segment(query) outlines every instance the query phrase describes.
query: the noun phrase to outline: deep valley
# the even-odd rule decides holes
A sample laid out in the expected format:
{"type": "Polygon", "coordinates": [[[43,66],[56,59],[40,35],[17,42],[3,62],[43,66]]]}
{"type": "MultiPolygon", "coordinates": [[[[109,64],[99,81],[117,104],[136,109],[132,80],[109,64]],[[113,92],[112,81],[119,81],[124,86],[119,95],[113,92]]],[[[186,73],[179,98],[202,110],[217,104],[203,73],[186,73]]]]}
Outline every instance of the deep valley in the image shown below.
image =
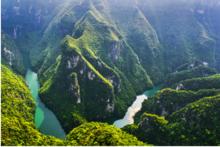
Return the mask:
{"type": "Polygon", "coordinates": [[[142,145],[220,145],[220,0],[214,0],[121,0],[36,0],[2,0],[1,61],[1,123],[2,145],[61,145],[65,146],[92,145],[142,145]]]}

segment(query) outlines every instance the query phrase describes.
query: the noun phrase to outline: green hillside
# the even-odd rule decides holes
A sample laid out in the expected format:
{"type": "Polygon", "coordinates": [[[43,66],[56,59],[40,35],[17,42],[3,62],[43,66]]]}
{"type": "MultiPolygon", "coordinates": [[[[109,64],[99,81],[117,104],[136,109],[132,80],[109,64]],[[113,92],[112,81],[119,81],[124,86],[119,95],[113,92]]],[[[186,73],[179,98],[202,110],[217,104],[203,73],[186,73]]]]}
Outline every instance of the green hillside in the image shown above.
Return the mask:
{"type": "Polygon", "coordinates": [[[158,92],[155,96],[151,97],[142,104],[143,105],[141,110],[135,117],[136,121],[134,125],[128,125],[122,129],[136,136],[141,140],[148,142],[152,144],[161,145],[219,145],[219,132],[220,127],[218,123],[219,119],[219,113],[218,109],[220,102],[219,95],[220,93],[218,85],[220,84],[218,75],[212,75],[207,77],[187,79],[187,80],[192,87],[187,90],[176,90],[168,88],[163,89],[158,92]]]}
{"type": "MultiPolygon", "coordinates": [[[[2,0],[1,56],[2,72],[1,88],[2,94],[2,145],[144,145],[148,144],[159,145],[220,145],[219,136],[219,116],[218,111],[220,88],[220,25],[220,4],[219,0],[132,0],[16,0],[2,0]],[[46,109],[54,115],[57,124],[64,134],[68,134],[65,140],[43,135],[41,129],[37,130],[34,121],[34,114],[40,104],[35,104],[23,79],[27,71],[31,71],[36,78],[35,88],[38,99],[46,109]],[[134,121],[127,118],[128,111],[136,112],[140,101],[141,110],[134,115],[135,124],[126,126],[122,130],[110,125],[116,121],[121,123],[134,121]],[[155,95],[144,92],[153,89],[161,88],[155,95]],[[149,94],[147,99],[142,103],[142,98],[146,98],[141,94],[149,94]],[[133,104],[136,108],[134,110],[129,107],[133,104]],[[135,136],[131,136],[123,131],[125,131],[135,136]]],[[[50,127],[43,126],[46,131],[50,127]]]]}
{"type": "Polygon", "coordinates": [[[65,140],[58,139],[54,137],[48,136],[42,134],[35,128],[33,116],[34,114],[35,103],[34,103],[29,90],[23,80],[20,76],[16,75],[10,70],[6,66],[2,65],[1,67],[2,69],[1,73],[2,77],[2,96],[1,103],[2,113],[1,118],[2,122],[1,131],[2,132],[1,145],[24,145],[22,146],[34,145],[39,146],[44,145],[53,145],[57,146],[62,145],[146,145],[137,139],[137,138],[131,135],[126,133],[119,129],[107,124],[97,123],[87,123],[83,125],[73,129],[70,134],[68,134],[65,140]]]}
{"type": "Polygon", "coordinates": [[[35,128],[33,116],[34,112],[35,105],[30,93],[24,81],[21,77],[16,75],[6,67],[2,65],[1,68],[1,77],[2,75],[1,82],[2,91],[1,104],[1,111],[2,109],[1,118],[1,125],[2,123],[1,130],[2,136],[1,141],[1,145],[64,145],[62,141],[53,137],[43,135],[35,128]]]}

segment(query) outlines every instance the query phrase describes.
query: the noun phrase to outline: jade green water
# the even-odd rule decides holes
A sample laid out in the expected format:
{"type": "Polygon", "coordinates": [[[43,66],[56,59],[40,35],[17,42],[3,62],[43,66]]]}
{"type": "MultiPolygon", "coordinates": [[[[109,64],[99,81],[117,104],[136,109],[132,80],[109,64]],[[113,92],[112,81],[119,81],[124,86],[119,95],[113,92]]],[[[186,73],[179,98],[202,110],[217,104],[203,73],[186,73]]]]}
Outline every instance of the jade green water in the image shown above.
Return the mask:
{"type": "Polygon", "coordinates": [[[148,90],[141,95],[137,96],[135,101],[133,103],[128,109],[124,117],[121,119],[115,121],[114,124],[116,127],[121,128],[127,125],[135,123],[134,122],[134,117],[136,113],[140,111],[142,107],[142,103],[145,102],[143,101],[149,99],[147,98],[152,96],[161,88],[159,87],[155,87],[155,88],[148,90]]]}
{"type": "Polygon", "coordinates": [[[64,139],[66,135],[60,124],[60,123],[52,111],[51,111],[47,108],[45,106],[40,99],[38,93],[40,86],[38,81],[38,77],[36,73],[30,70],[28,70],[25,77],[26,81],[27,84],[36,103],[35,118],[35,124],[37,128],[41,132],[46,135],[49,135],[64,139]]]}

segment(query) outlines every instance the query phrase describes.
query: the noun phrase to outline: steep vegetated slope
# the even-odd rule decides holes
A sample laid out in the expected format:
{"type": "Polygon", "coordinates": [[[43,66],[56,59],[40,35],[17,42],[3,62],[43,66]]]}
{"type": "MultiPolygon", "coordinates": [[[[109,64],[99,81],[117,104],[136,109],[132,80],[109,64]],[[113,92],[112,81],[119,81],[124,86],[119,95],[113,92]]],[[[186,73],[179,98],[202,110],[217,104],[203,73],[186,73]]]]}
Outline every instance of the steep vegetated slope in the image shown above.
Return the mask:
{"type": "MultiPolygon", "coordinates": [[[[166,87],[182,87],[183,83],[193,83],[193,81],[183,81],[196,77],[205,77],[218,72],[212,68],[219,70],[220,55],[219,44],[219,20],[214,18],[219,16],[220,5],[218,0],[208,1],[193,0],[189,2],[185,0],[176,1],[174,0],[165,0],[162,2],[158,0],[125,0],[121,1],[115,0],[50,0],[46,2],[42,0],[34,1],[22,0],[14,1],[12,0],[8,1],[4,0],[2,17],[3,19],[3,32],[6,39],[3,39],[3,48],[2,52],[4,63],[12,67],[15,71],[22,72],[22,68],[33,67],[39,74],[41,85],[41,98],[44,102],[58,117],[66,131],[69,132],[73,126],[77,126],[88,119],[90,121],[95,120],[112,122],[115,118],[122,117],[127,108],[132,102],[136,95],[141,93],[145,90],[166,80],[166,87]],[[169,73],[173,73],[170,78],[165,79],[169,73]],[[18,57],[11,59],[11,53],[18,57]],[[198,60],[200,66],[196,66],[198,60]]],[[[193,97],[198,93],[192,92],[193,97]]]]}
{"type": "MultiPolygon", "coordinates": [[[[211,24],[207,28],[207,24],[202,21],[198,18],[209,19],[211,13],[213,15],[219,14],[212,12],[213,7],[218,8],[220,7],[217,0],[212,1],[213,5],[209,5],[207,1],[193,1],[187,2],[184,0],[177,1],[171,0],[166,0],[162,2],[148,0],[148,2],[144,2],[144,0],[140,2],[140,8],[151,23],[154,27],[158,35],[160,42],[163,46],[164,49],[163,52],[165,64],[168,66],[167,71],[173,71],[178,66],[187,62],[191,62],[197,59],[208,63],[213,66],[215,66],[216,58],[216,51],[220,49],[216,45],[216,40],[212,33],[210,33],[210,28],[217,28],[211,24]],[[203,6],[200,5],[203,4],[203,6]]],[[[214,34],[218,36],[217,32],[214,34]]]]}
{"type": "Polygon", "coordinates": [[[175,72],[172,73],[167,75],[163,84],[164,86],[162,87],[168,87],[177,88],[177,87],[181,88],[181,82],[187,79],[189,79],[197,77],[205,77],[214,74],[218,73],[217,72],[214,68],[210,68],[206,63],[198,62],[200,61],[194,61],[196,62],[188,63],[184,64],[178,67],[175,72]]]}
{"type": "Polygon", "coordinates": [[[2,145],[63,145],[62,141],[53,137],[45,136],[38,132],[34,125],[34,118],[33,114],[34,114],[35,105],[30,92],[23,79],[16,75],[5,66],[1,66],[1,86],[2,90],[1,105],[2,114],[1,112],[1,131],[2,135],[1,142],[2,145]]]}
{"type": "Polygon", "coordinates": [[[206,97],[194,102],[187,105],[181,109],[173,113],[168,117],[165,118],[154,114],[144,113],[138,125],[125,126],[124,130],[133,134],[137,136],[140,140],[145,141],[159,145],[219,145],[219,117],[219,113],[220,113],[218,108],[220,104],[220,95],[215,95],[217,96],[206,97]]]}
{"type": "MultiPolygon", "coordinates": [[[[126,126],[124,130],[133,134],[137,136],[140,140],[149,142],[153,144],[164,145],[219,145],[219,135],[220,127],[218,123],[219,119],[219,110],[218,108],[220,104],[220,79],[219,74],[214,74],[208,76],[202,77],[205,75],[198,75],[195,77],[189,77],[179,82],[178,86],[174,89],[168,88],[163,89],[154,96],[145,101],[141,110],[136,117],[136,124],[130,126],[126,126]]],[[[174,79],[177,76],[174,74],[169,75],[169,79],[173,76],[174,79]]],[[[176,80],[173,85],[176,85],[176,80]]]]}
{"type": "Polygon", "coordinates": [[[3,65],[1,66],[2,84],[1,82],[2,90],[1,106],[2,112],[1,119],[2,123],[1,130],[2,135],[1,141],[1,145],[21,145],[25,146],[32,145],[69,145],[146,145],[142,142],[137,140],[137,138],[125,132],[120,129],[114,127],[107,124],[93,122],[84,124],[81,126],[73,129],[70,134],[68,134],[66,139],[62,140],[54,137],[44,135],[39,132],[35,127],[33,118],[35,106],[34,102],[29,90],[21,76],[16,75],[9,69],[3,65]]]}
{"type": "MultiPolygon", "coordinates": [[[[120,115],[125,109],[131,101],[128,101],[137,93],[141,92],[145,88],[150,85],[149,74],[152,79],[156,83],[162,79],[164,73],[173,71],[177,67],[187,62],[192,62],[196,59],[201,60],[205,63],[214,64],[213,57],[213,42],[211,36],[205,37],[203,33],[207,34],[207,32],[194,16],[194,13],[187,11],[183,16],[187,19],[185,21],[172,19],[172,14],[175,12],[167,12],[171,18],[163,17],[164,22],[158,22],[159,25],[166,24],[166,26],[170,26],[170,31],[162,26],[157,26],[151,18],[148,13],[143,10],[138,8],[135,3],[129,2],[126,4],[112,1],[111,3],[107,1],[84,1],[70,10],[72,10],[70,14],[72,17],[77,19],[72,20],[74,26],[72,30],[69,34],[72,35],[72,44],[77,47],[85,58],[97,58],[105,63],[117,74],[117,78],[111,79],[113,82],[119,84],[114,86],[114,92],[115,99],[111,105],[115,107],[115,114],[111,116],[120,115]],[[206,52],[198,51],[195,49],[199,49],[203,47],[206,52]],[[182,37],[178,35],[181,31],[185,32],[182,37]],[[166,36],[174,36],[175,38],[170,38],[166,36]],[[76,10],[82,10],[79,14],[76,10]],[[120,89],[116,90],[115,89],[120,86],[120,89]],[[130,93],[125,95],[128,90],[130,93]],[[176,22],[170,22],[171,19],[176,22]],[[168,68],[164,69],[166,64],[168,68]],[[200,55],[201,52],[205,54],[200,55]]],[[[90,102],[82,93],[81,96],[85,101],[90,102]]],[[[213,73],[212,69],[207,68],[207,73],[213,73]]],[[[102,72],[103,68],[99,68],[98,71],[105,77],[102,72]]],[[[98,68],[93,61],[92,65],[97,69],[98,68]]],[[[66,11],[63,16],[67,20],[66,11]]],[[[155,16],[161,18],[160,13],[155,16]]],[[[162,11],[168,11],[165,7],[162,11]]],[[[58,108],[54,104],[53,108],[58,108]]],[[[103,107],[103,111],[108,107],[103,107]]],[[[85,115],[87,119],[92,119],[85,115]]],[[[92,88],[91,92],[96,90],[92,88]]],[[[177,3],[178,9],[180,4],[177,3]]],[[[182,9],[186,12],[186,8],[182,9]]],[[[178,13],[175,15],[183,15],[178,13]]],[[[84,89],[80,85],[80,89],[84,89]]],[[[98,97],[102,97],[101,93],[98,97]]],[[[77,99],[75,96],[75,104],[77,99]]],[[[157,5],[152,6],[157,8],[157,5]]],[[[104,106],[107,106],[107,101],[104,106]]],[[[105,113],[104,117],[108,116],[105,113]]],[[[152,17],[156,15],[153,13],[152,17]]],[[[64,66],[69,63],[66,62],[64,66]]],[[[90,95],[90,101],[92,99],[90,95]]],[[[91,117],[94,119],[97,117],[91,117]]],[[[80,108],[83,109],[82,105],[80,108]]]]}
{"type": "MultiPolygon", "coordinates": [[[[57,95],[44,96],[43,94],[50,92],[46,90],[42,95],[42,97],[46,97],[50,102],[52,97],[57,100],[57,104],[61,104],[58,99],[65,101],[71,105],[83,110],[78,112],[80,113],[90,120],[113,120],[117,116],[122,115],[135,96],[137,92],[140,92],[147,88],[152,86],[152,82],[144,69],[141,65],[136,55],[128,44],[123,40],[121,35],[103,15],[95,8],[94,4],[87,2],[82,3],[80,7],[85,7],[86,11],[82,17],[75,23],[74,29],[72,37],[68,36],[63,40],[62,51],[60,58],[62,58],[58,68],[58,72],[54,76],[58,78],[62,78],[62,81],[68,82],[67,86],[64,90],[59,89],[61,93],[59,98],[57,95]],[[79,90],[72,89],[71,93],[71,83],[66,78],[75,71],[75,77],[78,82],[78,86],[79,90]],[[58,75],[59,71],[63,73],[68,70],[67,76],[62,74],[58,75]],[[78,92],[78,97],[72,95],[72,92],[78,92]],[[64,97],[64,93],[67,93],[70,92],[70,96],[64,97]],[[94,110],[95,106],[99,106],[98,109],[94,110]],[[68,99],[72,99],[71,104],[68,99]],[[138,85],[134,87],[131,85],[138,85]],[[100,82],[100,87],[98,86],[100,82]]],[[[60,107],[66,108],[66,105],[61,106],[54,103],[49,104],[56,109],[60,107]]],[[[70,110],[67,119],[73,119],[70,110]]],[[[53,81],[55,78],[52,78],[53,85],[57,85],[58,81],[53,81]]],[[[64,115],[59,113],[61,120],[63,120],[64,115]]],[[[47,78],[47,71],[43,73],[47,78]]],[[[49,89],[54,90],[50,86],[49,89]]],[[[72,107],[69,108],[73,111],[72,107]]],[[[48,86],[47,81],[46,84],[48,86]]],[[[45,100],[46,104],[47,100],[45,100]]]]}
{"type": "Polygon", "coordinates": [[[170,131],[170,138],[176,138],[172,140],[169,142],[173,141],[172,145],[173,144],[180,144],[185,145],[183,144],[200,145],[219,145],[220,141],[219,138],[220,138],[219,134],[220,128],[219,124],[220,118],[219,119],[220,112],[218,108],[219,108],[220,104],[220,95],[216,95],[218,96],[208,97],[204,98],[196,102],[190,104],[176,112],[169,117],[170,125],[169,123],[168,128],[170,131]],[[187,130],[182,128],[188,128],[187,130]]]}
{"type": "Polygon", "coordinates": [[[2,33],[2,42],[1,46],[2,56],[2,63],[6,65],[10,66],[16,71],[20,73],[23,73],[24,75],[25,69],[24,65],[21,51],[17,48],[16,43],[14,41],[9,35],[2,33]]]}
{"type": "Polygon", "coordinates": [[[57,70],[55,75],[47,76],[49,78],[46,82],[42,87],[40,92],[44,102],[50,106],[55,111],[59,111],[58,116],[62,122],[67,122],[64,127],[71,128],[77,124],[71,123],[75,119],[73,114],[77,113],[83,116],[89,120],[103,120],[107,118],[111,115],[114,110],[114,103],[115,97],[114,90],[113,84],[118,89],[119,81],[117,75],[106,65],[100,60],[93,58],[88,59],[84,57],[77,46],[74,46],[74,42],[73,38],[67,37],[64,42],[62,55],[58,59],[54,69],[50,70],[57,70]],[[113,78],[116,82],[111,84],[110,80],[113,81],[113,78]],[[61,83],[58,86],[57,83],[61,83]],[[56,106],[61,105],[58,107],[56,106]]]}
{"type": "MultiPolygon", "coordinates": [[[[13,56],[18,56],[17,52],[13,52],[13,50],[18,50],[22,55],[16,60],[19,60],[21,65],[17,66],[17,63],[11,64],[12,67],[19,68],[23,66],[28,67],[34,64],[42,58],[43,42],[41,44],[41,40],[44,31],[54,14],[56,8],[58,4],[61,4],[61,2],[57,0],[49,1],[45,1],[41,0],[37,1],[31,0],[10,0],[6,1],[2,1],[2,33],[8,35],[10,40],[7,42],[15,43],[15,47],[14,45],[5,49],[12,51],[13,56]]],[[[8,50],[2,50],[3,55],[8,50]]],[[[4,44],[4,39],[3,42],[4,44]]]]}

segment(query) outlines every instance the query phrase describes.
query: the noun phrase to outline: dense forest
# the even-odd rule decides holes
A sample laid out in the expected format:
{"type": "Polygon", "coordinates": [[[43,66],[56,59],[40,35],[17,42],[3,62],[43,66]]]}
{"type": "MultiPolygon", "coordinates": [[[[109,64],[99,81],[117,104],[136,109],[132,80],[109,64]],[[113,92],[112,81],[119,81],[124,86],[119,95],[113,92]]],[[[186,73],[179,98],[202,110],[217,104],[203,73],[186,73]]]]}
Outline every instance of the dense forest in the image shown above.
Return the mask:
{"type": "Polygon", "coordinates": [[[220,18],[220,0],[162,0],[102,0],[11,0],[2,0],[1,61],[1,140],[1,145],[146,145],[220,145],[220,18]],[[131,104],[135,101],[137,96],[154,87],[160,87],[156,94],[149,94],[142,104],[141,110],[134,117],[134,123],[121,128],[113,125],[114,121],[123,117],[131,104]],[[65,134],[64,138],[45,133],[36,123],[36,114],[40,115],[40,119],[44,119],[50,114],[42,111],[42,105],[53,113],[65,134]],[[31,71],[36,74],[35,84],[40,87],[34,91],[33,79],[27,79],[27,71],[31,71]]]}

